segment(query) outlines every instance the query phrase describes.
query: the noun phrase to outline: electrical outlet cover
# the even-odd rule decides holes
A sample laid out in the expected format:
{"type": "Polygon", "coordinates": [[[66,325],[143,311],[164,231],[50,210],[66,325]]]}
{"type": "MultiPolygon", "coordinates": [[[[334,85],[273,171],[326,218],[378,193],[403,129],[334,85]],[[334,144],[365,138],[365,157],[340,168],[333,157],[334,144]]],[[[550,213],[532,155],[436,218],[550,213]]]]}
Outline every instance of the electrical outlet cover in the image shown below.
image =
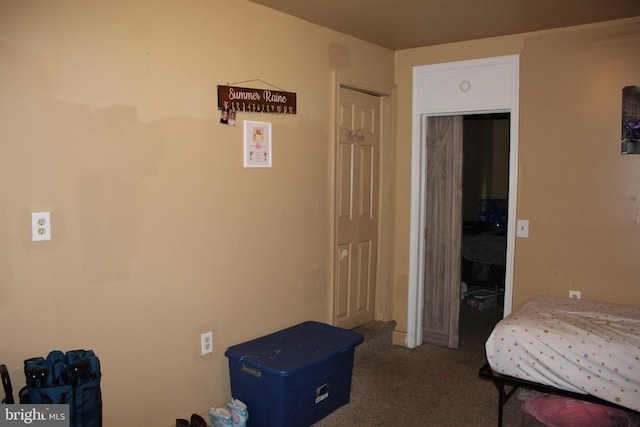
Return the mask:
{"type": "Polygon", "coordinates": [[[210,331],[205,333],[201,334],[201,354],[203,355],[214,352],[213,351],[213,339],[212,332],[210,331]]]}
{"type": "Polygon", "coordinates": [[[32,215],[32,241],[44,241],[51,240],[51,225],[50,212],[33,212],[32,215]]]}

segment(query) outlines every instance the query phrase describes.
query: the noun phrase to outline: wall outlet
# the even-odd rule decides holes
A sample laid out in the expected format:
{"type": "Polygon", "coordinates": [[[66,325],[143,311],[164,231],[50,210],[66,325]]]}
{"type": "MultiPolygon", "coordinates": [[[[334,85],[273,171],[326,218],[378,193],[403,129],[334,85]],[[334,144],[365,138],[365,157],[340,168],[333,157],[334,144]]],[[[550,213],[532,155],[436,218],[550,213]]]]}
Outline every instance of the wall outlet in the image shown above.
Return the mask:
{"type": "Polygon", "coordinates": [[[208,354],[213,352],[213,338],[212,331],[208,331],[208,332],[201,334],[201,354],[204,355],[208,354]]]}
{"type": "Polygon", "coordinates": [[[32,214],[32,241],[42,241],[51,240],[51,225],[50,212],[36,212],[32,214]]]}
{"type": "Polygon", "coordinates": [[[569,293],[569,297],[573,299],[581,299],[581,291],[570,290],[569,293]]]}

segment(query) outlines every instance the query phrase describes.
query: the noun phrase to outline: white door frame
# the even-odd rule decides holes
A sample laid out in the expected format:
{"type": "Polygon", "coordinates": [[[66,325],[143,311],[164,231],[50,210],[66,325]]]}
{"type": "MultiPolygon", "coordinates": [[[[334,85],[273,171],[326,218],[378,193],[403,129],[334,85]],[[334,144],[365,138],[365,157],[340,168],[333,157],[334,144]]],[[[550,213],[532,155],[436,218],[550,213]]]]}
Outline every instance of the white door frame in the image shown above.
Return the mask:
{"type": "Polygon", "coordinates": [[[510,112],[509,194],[508,201],[507,246],[505,277],[504,316],[511,312],[513,299],[513,282],[518,166],[519,73],[519,54],[497,57],[413,67],[412,150],[411,181],[410,243],[408,290],[408,318],[406,344],[411,348],[421,345],[424,301],[425,253],[425,208],[424,203],[427,191],[425,178],[427,153],[424,146],[427,116],[434,116],[510,112]]]}

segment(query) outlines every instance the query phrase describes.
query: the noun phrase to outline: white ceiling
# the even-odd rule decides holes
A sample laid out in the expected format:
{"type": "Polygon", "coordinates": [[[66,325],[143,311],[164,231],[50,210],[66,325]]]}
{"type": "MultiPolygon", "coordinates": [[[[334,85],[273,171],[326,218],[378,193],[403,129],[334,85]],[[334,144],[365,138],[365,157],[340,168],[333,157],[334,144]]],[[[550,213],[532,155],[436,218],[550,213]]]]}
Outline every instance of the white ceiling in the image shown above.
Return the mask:
{"type": "Polygon", "coordinates": [[[640,0],[248,0],[253,2],[384,47],[396,50],[541,30],[640,16],[640,0]]]}

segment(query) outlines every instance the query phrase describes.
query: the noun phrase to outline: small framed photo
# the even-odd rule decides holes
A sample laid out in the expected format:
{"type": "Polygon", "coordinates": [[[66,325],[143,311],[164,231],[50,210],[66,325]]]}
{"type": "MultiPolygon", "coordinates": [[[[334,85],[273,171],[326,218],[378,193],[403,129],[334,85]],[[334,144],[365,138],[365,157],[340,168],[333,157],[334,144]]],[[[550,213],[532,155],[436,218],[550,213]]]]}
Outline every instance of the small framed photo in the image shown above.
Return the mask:
{"type": "Polygon", "coordinates": [[[244,168],[272,168],[272,146],[271,123],[265,122],[248,121],[244,120],[244,168]]]}

